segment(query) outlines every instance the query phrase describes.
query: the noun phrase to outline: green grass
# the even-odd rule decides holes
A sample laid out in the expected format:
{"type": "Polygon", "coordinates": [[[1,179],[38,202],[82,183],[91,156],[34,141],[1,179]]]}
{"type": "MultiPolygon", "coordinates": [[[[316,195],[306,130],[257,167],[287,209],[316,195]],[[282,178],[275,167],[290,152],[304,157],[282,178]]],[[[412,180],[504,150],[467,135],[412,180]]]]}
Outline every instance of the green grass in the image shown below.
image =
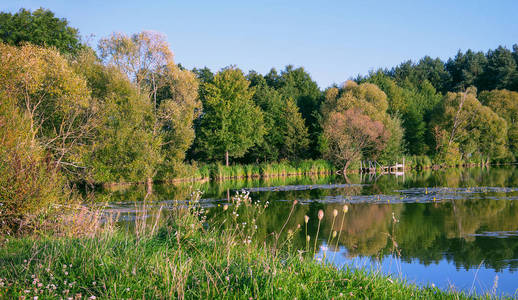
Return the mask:
{"type": "Polygon", "coordinates": [[[275,257],[268,250],[246,245],[228,236],[206,235],[200,233],[182,238],[181,245],[177,244],[175,239],[168,236],[160,235],[139,240],[134,237],[117,234],[100,238],[78,239],[53,238],[37,240],[25,239],[9,242],[0,252],[3,265],[0,270],[0,278],[4,278],[5,286],[0,288],[0,297],[11,298],[40,296],[52,298],[81,296],[111,299],[118,298],[236,298],[247,299],[251,298],[321,299],[358,297],[362,298],[397,299],[418,298],[422,299],[467,298],[460,294],[447,293],[434,288],[421,289],[380,275],[373,275],[361,270],[344,269],[340,270],[306,259],[301,261],[296,256],[275,257]]]}
{"type": "Polygon", "coordinates": [[[405,157],[405,167],[407,167],[414,170],[421,170],[431,168],[433,165],[432,159],[428,156],[424,155],[416,155],[412,156],[409,156],[405,157]]]}
{"type": "Polygon", "coordinates": [[[287,162],[267,163],[225,166],[218,163],[201,166],[200,169],[204,169],[204,174],[208,173],[210,178],[216,180],[243,178],[272,177],[278,177],[294,175],[330,174],[335,171],[335,167],[330,162],[323,160],[302,160],[304,161],[287,162]]]}
{"type": "MultiPolygon", "coordinates": [[[[446,162],[441,160],[439,156],[432,157],[425,155],[415,155],[411,156],[405,156],[405,166],[411,169],[416,170],[422,170],[431,168],[435,166],[444,167],[463,167],[482,166],[486,166],[489,162],[488,160],[482,157],[478,156],[473,156],[468,159],[460,160],[454,164],[449,164],[446,162]]],[[[494,161],[498,163],[500,161],[494,161]]]]}
{"type": "Polygon", "coordinates": [[[462,293],[442,291],[434,287],[421,288],[398,279],[357,269],[338,269],[333,266],[312,259],[312,255],[292,248],[290,237],[295,233],[280,228],[273,236],[275,242],[265,244],[255,239],[255,218],[267,208],[263,203],[252,203],[246,194],[234,198],[234,206],[221,208],[220,214],[225,217],[221,223],[206,227],[204,210],[193,206],[177,209],[165,220],[155,219],[145,223],[137,223],[134,232],[112,229],[101,231],[92,237],[34,237],[16,238],[6,242],[0,247],[0,298],[62,298],[75,297],[104,299],[133,298],[169,298],[206,299],[210,298],[237,299],[345,299],[349,298],[378,299],[467,299],[472,298],[462,293]],[[250,220],[247,224],[239,221],[244,215],[250,220]]]}

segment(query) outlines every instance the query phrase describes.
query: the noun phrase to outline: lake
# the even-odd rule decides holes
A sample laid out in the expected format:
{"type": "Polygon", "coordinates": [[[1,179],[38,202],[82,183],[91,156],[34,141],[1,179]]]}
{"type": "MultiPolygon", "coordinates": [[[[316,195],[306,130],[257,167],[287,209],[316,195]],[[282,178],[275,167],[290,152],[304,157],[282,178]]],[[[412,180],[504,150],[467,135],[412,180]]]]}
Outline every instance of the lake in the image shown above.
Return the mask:
{"type": "MultiPolygon", "coordinates": [[[[199,183],[185,183],[173,185],[154,185],[153,194],[147,197],[146,206],[152,210],[163,206],[163,213],[190,197],[191,192],[198,190],[203,192],[201,203],[207,210],[208,223],[222,217],[222,207],[226,204],[232,205],[230,199],[238,191],[248,191],[252,200],[270,204],[256,220],[257,230],[254,239],[265,240],[284,226],[288,230],[295,230],[300,223],[301,227],[293,236],[293,251],[307,248],[304,217],[309,216],[307,231],[311,238],[311,249],[318,229],[316,260],[323,259],[338,266],[349,265],[404,278],[420,285],[434,285],[446,289],[450,288],[469,292],[518,295],[518,169],[514,167],[492,167],[487,168],[453,169],[407,173],[403,176],[385,175],[380,176],[352,174],[347,179],[340,176],[298,177],[199,183]],[[325,213],[319,228],[317,215],[320,209],[325,213]],[[342,214],[343,205],[348,204],[348,213],[342,214]],[[337,217],[332,216],[335,209],[339,212],[337,217]],[[298,201],[298,205],[292,206],[294,200],[298,201]]],[[[140,185],[118,190],[101,190],[94,194],[97,202],[106,202],[105,212],[119,212],[121,225],[131,227],[142,206],[142,200],[146,195],[145,188],[140,185]]]]}

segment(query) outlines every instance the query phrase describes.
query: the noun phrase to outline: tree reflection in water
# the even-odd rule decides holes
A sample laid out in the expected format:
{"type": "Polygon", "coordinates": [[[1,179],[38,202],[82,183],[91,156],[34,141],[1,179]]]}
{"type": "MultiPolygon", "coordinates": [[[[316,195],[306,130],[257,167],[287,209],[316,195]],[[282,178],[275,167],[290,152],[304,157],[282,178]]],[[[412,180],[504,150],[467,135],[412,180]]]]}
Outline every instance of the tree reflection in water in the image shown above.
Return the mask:
{"type": "MultiPolygon", "coordinates": [[[[492,168],[451,169],[404,174],[405,178],[384,175],[377,178],[352,174],[346,180],[341,177],[293,177],[264,180],[232,181],[156,186],[150,199],[154,207],[171,205],[172,199],[186,200],[192,190],[202,190],[204,194],[202,203],[208,207],[209,223],[225,217],[219,205],[227,202],[227,189],[233,194],[236,190],[251,189],[251,198],[255,201],[269,201],[270,206],[257,220],[258,229],[256,240],[266,240],[286,222],[293,200],[300,201],[286,225],[286,229],[295,229],[299,223],[304,229],[304,215],[309,216],[308,233],[314,239],[318,224],[317,213],[321,208],[324,212],[319,235],[318,247],[327,240],[332,232],[342,230],[337,246],[347,249],[344,253],[350,257],[361,256],[376,258],[392,254],[396,244],[403,261],[428,265],[446,259],[460,268],[470,269],[478,267],[482,262],[485,267],[500,271],[506,269],[513,272],[518,266],[518,204],[518,191],[511,187],[518,187],[518,170],[513,167],[492,168]],[[349,209],[341,229],[343,203],[349,203],[349,209]],[[332,229],[334,208],[340,211],[332,229]],[[399,222],[394,225],[393,214],[399,222]],[[498,189],[485,189],[491,187],[498,189]]],[[[116,191],[101,190],[96,192],[96,199],[105,202],[118,203],[111,208],[130,207],[145,197],[145,187],[134,186],[127,189],[116,191]]],[[[293,241],[293,249],[305,249],[305,231],[300,230],[293,241]]],[[[329,247],[330,251],[335,251],[335,238],[329,247]]]]}

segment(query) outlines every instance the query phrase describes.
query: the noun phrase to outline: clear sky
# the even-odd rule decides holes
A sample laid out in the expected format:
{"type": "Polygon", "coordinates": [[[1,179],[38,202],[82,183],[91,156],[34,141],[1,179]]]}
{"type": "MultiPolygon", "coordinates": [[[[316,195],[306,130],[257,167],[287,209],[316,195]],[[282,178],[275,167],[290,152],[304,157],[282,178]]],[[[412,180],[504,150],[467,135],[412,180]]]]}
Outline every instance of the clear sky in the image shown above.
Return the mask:
{"type": "Polygon", "coordinates": [[[280,0],[254,1],[243,0],[235,1],[213,0],[209,1],[107,0],[100,1],[86,0],[81,1],[65,0],[37,1],[31,0],[0,0],[1,11],[14,12],[23,7],[33,10],[42,7],[52,10],[59,17],[64,17],[85,36],[93,35],[92,44],[96,45],[97,40],[115,31],[134,33],[143,30],[155,30],[165,33],[178,62],[189,68],[206,66],[215,71],[229,65],[236,65],[245,71],[253,70],[266,74],[272,67],[283,69],[285,65],[303,66],[322,88],[381,67],[391,67],[409,59],[415,60],[427,55],[444,59],[454,56],[459,49],[464,51],[468,49],[487,51],[501,45],[511,48],[513,44],[518,44],[518,0],[459,0],[429,1],[411,0],[369,1],[365,0],[347,1],[284,1],[280,0]]]}

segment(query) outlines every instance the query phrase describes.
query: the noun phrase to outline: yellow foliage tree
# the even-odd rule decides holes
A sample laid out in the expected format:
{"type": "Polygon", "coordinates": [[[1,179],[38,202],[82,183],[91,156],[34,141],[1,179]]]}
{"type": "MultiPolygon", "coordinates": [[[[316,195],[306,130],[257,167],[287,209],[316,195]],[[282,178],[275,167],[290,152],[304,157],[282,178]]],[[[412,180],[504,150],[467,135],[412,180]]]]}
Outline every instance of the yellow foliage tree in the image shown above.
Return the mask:
{"type": "Polygon", "coordinates": [[[91,127],[89,121],[92,114],[90,94],[85,80],[74,72],[67,61],[57,50],[50,48],[45,48],[28,44],[18,47],[0,44],[0,90],[7,98],[12,99],[28,118],[31,142],[34,146],[37,141],[52,155],[52,159],[57,166],[72,170],[80,166],[73,152],[90,132],[91,127]]]}

